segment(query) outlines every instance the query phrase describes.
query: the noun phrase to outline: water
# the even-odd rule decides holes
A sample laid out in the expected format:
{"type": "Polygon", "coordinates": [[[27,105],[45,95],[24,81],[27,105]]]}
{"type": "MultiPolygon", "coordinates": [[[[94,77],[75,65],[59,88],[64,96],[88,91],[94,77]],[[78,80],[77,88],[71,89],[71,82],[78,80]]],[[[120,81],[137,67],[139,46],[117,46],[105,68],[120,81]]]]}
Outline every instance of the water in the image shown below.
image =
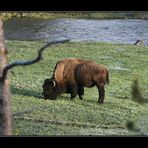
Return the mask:
{"type": "Polygon", "coordinates": [[[101,41],[105,42],[122,43],[126,43],[131,44],[135,43],[137,39],[143,39],[147,45],[148,43],[148,20],[130,19],[118,19],[106,20],[74,19],[57,19],[51,20],[33,19],[29,19],[27,18],[23,19],[17,18],[19,19],[11,19],[5,22],[4,24],[5,38],[9,40],[41,40],[46,41],[62,39],[69,38],[73,41],[101,41]]]}

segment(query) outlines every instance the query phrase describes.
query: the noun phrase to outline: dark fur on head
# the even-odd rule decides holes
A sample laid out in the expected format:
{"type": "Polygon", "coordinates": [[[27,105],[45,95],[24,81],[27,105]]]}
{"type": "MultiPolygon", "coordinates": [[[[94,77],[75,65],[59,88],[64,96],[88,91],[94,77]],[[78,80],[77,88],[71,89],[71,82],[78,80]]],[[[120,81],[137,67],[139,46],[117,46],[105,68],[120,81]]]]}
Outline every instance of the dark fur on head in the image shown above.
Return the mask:
{"type": "Polygon", "coordinates": [[[43,87],[42,85],[43,89],[43,95],[45,99],[51,98],[49,99],[53,100],[56,99],[57,96],[55,92],[54,93],[54,88],[56,84],[55,85],[56,82],[51,78],[49,79],[45,79],[44,82],[43,87]]]}

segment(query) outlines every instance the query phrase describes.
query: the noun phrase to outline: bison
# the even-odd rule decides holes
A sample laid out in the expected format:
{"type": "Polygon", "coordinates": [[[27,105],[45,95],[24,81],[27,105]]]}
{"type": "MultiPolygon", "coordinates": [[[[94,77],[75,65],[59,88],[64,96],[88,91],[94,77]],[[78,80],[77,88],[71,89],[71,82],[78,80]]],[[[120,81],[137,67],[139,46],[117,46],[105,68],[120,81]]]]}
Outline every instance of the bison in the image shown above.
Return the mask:
{"type": "Polygon", "coordinates": [[[53,76],[49,79],[45,79],[43,86],[43,94],[45,99],[55,99],[62,93],[70,93],[71,95],[71,99],[72,99],[78,95],[81,100],[83,99],[84,91],[84,87],[91,87],[95,86],[98,88],[99,96],[98,103],[103,103],[104,101],[105,95],[105,91],[104,87],[107,82],[109,85],[109,73],[108,69],[104,66],[100,64],[98,64],[92,61],[82,59],[74,58],[68,58],[58,61],[54,69],[53,76]]]}

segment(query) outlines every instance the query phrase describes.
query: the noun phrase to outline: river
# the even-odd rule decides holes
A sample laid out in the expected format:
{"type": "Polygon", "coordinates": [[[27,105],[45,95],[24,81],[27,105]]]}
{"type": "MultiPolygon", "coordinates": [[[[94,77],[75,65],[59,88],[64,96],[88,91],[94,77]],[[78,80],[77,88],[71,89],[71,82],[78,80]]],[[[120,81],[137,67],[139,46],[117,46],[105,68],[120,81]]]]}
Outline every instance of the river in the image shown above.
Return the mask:
{"type": "Polygon", "coordinates": [[[122,43],[131,44],[135,43],[137,39],[143,39],[147,45],[148,43],[148,20],[132,19],[106,19],[102,20],[84,19],[71,19],[67,18],[63,19],[57,19],[49,20],[26,18],[14,18],[4,22],[4,28],[5,38],[8,40],[27,40],[31,41],[38,40],[48,41],[61,39],[65,39],[69,38],[73,41],[92,41],[105,42],[122,43]]]}

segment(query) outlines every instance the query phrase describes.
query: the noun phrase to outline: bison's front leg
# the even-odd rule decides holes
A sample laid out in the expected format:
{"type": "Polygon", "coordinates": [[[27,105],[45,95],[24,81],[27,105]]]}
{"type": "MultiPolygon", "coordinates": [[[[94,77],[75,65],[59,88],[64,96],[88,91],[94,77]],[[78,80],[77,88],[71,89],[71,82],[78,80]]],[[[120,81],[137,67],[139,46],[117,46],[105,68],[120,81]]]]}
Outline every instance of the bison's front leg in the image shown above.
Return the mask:
{"type": "Polygon", "coordinates": [[[84,87],[82,86],[78,86],[78,91],[79,99],[82,100],[83,100],[83,97],[82,97],[84,94],[84,87]]]}
{"type": "Polygon", "coordinates": [[[77,95],[77,90],[78,90],[77,86],[73,85],[71,88],[71,99],[75,98],[77,95]]]}
{"type": "Polygon", "coordinates": [[[97,85],[99,93],[99,96],[98,103],[104,103],[105,91],[104,87],[104,83],[101,83],[97,85]]]}

